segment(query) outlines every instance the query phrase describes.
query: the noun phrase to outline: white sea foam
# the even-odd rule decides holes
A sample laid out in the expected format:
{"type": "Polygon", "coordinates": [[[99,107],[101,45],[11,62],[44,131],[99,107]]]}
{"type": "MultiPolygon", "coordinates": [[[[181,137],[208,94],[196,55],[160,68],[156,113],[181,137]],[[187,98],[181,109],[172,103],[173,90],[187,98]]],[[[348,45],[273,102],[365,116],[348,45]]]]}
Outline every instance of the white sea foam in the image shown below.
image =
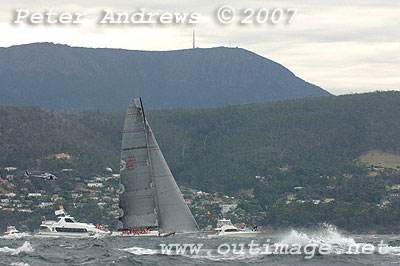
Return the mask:
{"type": "Polygon", "coordinates": [[[31,244],[27,241],[25,241],[23,245],[19,247],[14,249],[15,248],[10,248],[6,246],[1,248],[0,247],[0,252],[5,253],[7,253],[11,255],[17,255],[20,253],[32,253],[34,250],[31,244]]]}
{"type": "Polygon", "coordinates": [[[5,239],[18,239],[30,236],[30,234],[28,233],[15,233],[8,235],[0,236],[0,238],[5,239]]]}
{"type": "Polygon", "coordinates": [[[138,256],[143,255],[156,255],[160,254],[172,256],[180,255],[186,257],[194,259],[208,259],[214,261],[226,261],[249,260],[254,259],[260,257],[260,255],[249,254],[249,252],[245,251],[240,254],[232,254],[232,253],[225,255],[215,254],[216,251],[211,249],[202,249],[200,253],[196,255],[188,254],[178,254],[173,250],[166,252],[161,253],[161,250],[150,249],[139,247],[130,247],[132,248],[120,249],[121,251],[125,251],[138,256]]]}
{"type": "Polygon", "coordinates": [[[247,250],[245,250],[239,254],[235,254],[231,253],[222,255],[222,254],[215,253],[215,250],[201,250],[206,252],[204,253],[206,254],[190,255],[188,254],[183,256],[194,259],[207,259],[213,261],[248,261],[255,260],[259,258],[264,256],[265,255],[259,254],[252,254],[247,250]]]}
{"type": "Polygon", "coordinates": [[[31,265],[23,262],[17,262],[15,263],[11,263],[11,265],[12,265],[15,266],[13,265],[18,266],[29,266],[31,265]]]}
{"type": "Polygon", "coordinates": [[[387,254],[390,255],[400,256],[400,247],[394,247],[390,246],[388,247],[382,248],[381,251],[381,255],[387,254]]]}
{"type": "Polygon", "coordinates": [[[132,254],[137,255],[151,255],[160,254],[160,250],[149,249],[140,247],[130,247],[132,248],[120,249],[122,251],[126,251],[132,254]]]}

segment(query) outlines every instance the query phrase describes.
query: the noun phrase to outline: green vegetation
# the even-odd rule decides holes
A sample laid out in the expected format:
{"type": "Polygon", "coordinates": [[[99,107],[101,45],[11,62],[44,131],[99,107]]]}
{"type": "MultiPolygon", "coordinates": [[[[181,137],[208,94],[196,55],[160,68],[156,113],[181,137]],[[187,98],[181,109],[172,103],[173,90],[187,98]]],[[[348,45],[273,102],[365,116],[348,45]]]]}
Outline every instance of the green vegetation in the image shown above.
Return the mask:
{"type": "Polygon", "coordinates": [[[359,157],[360,162],[364,163],[368,165],[374,165],[383,167],[387,168],[398,169],[400,168],[400,156],[396,154],[389,153],[383,152],[379,150],[373,150],[359,157]]]}
{"type": "MultiPolygon", "coordinates": [[[[148,118],[165,156],[179,184],[209,192],[217,191],[235,197],[245,190],[252,190],[248,202],[239,204],[241,209],[249,213],[266,213],[263,224],[275,226],[304,226],[322,222],[331,222],[345,229],[363,231],[376,228],[398,231],[400,218],[399,206],[395,195],[398,191],[389,187],[400,184],[400,173],[395,169],[371,170],[357,159],[362,155],[374,150],[395,155],[400,155],[400,92],[378,92],[358,95],[336,96],[258,104],[239,105],[213,109],[187,110],[161,110],[148,112],[148,118]],[[322,203],[327,199],[335,199],[329,203],[322,203]]],[[[21,169],[36,169],[57,171],[63,168],[74,168],[80,177],[98,174],[106,167],[118,168],[121,131],[124,115],[120,113],[87,112],[78,114],[46,111],[33,107],[0,106],[0,166],[15,166],[21,169]],[[66,152],[73,157],[69,160],[47,159],[50,154],[66,152]]]]}

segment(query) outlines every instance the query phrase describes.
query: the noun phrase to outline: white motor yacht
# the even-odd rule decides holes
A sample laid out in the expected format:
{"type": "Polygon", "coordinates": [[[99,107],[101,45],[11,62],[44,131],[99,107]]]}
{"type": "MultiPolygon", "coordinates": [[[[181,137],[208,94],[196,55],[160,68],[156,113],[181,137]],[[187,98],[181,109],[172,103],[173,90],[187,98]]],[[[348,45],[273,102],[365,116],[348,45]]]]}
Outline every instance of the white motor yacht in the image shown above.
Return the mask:
{"type": "Polygon", "coordinates": [[[76,222],[74,218],[64,212],[64,216],[58,216],[59,221],[44,220],[40,226],[40,230],[37,235],[49,237],[87,237],[92,236],[107,235],[112,233],[109,231],[103,230],[99,228],[92,224],[76,222]]]}
{"type": "Polygon", "coordinates": [[[214,229],[217,233],[208,235],[209,238],[218,237],[250,237],[255,235],[259,233],[256,229],[251,230],[249,229],[239,229],[232,224],[231,220],[223,219],[219,220],[218,219],[217,228],[214,229]]]}
{"type": "Polygon", "coordinates": [[[31,234],[23,232],[22,233],[17,230],[15,226],[7,226],[7,230],[4,235],[5,236],[1,236],[1,238],[10,239],[17,239],[29,236],[31,234]]]}
{"type": "Polygon", "coordinates": [[[7,226],[7,232],[6,230],[5,235],[10,235],[19,233],[19,232],[16,228],[15,226],[7,226]]]}

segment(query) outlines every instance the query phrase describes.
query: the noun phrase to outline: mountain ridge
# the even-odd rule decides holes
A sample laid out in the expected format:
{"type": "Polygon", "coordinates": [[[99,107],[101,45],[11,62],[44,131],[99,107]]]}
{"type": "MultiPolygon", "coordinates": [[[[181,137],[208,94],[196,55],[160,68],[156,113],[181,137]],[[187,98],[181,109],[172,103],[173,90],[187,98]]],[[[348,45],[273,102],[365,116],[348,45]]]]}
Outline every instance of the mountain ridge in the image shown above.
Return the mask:
{"type": "Polygon", "coordinates": [[[0,48],[0,89],[3,94],[0,104],[29,105],[37,105],[47,109],[122,111],[130,99],[140,96],[149,103],[148,109],[195,108],[205,108],[247,103],[283,100],[288,99],[331,95],[319,87],[305,81],[280,64],[245,49],[221,47],[163,51],[149,51],[103,48],[86,48],[47,43],[30,44],[0,48]]]}

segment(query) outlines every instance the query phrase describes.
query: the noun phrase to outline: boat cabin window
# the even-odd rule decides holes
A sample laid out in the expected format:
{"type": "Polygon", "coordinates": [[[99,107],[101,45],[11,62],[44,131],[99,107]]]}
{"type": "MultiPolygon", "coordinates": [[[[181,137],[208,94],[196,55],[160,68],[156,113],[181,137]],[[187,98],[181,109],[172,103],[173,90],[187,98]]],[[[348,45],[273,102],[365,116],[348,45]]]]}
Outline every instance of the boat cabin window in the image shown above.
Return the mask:
{"type": "Polygon", "coordinates": [[[235,229],[226,229],[225,232],[236,232],[239,230],[235,229]]]}
{"type": "Polygon", "coordinates": [[[67,218],[64,220],[68,223],[74,223],[74,221],[72,219],[68,218],[67,218]]]}
{"type": "Polygon", "coordinates": [[[83,228],[69,228],[57,227],[56,230],[57,232],[61,232],[78,233],[86,233],[87,231],[87,229],[83,228]]]}

